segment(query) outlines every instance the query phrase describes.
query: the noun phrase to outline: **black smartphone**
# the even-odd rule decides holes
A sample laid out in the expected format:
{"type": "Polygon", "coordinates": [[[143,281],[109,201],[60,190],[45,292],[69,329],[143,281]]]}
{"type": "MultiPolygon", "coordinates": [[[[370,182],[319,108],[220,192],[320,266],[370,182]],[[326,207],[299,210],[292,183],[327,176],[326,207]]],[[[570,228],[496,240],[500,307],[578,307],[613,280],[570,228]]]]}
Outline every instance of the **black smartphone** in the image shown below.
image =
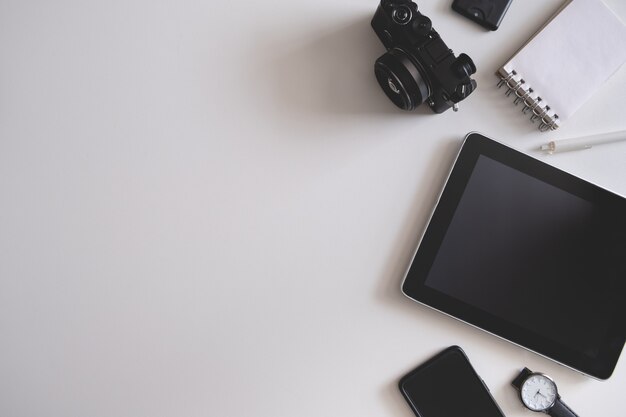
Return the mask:
{"type": "Polygon", "coordinates": [[[484,27],[493,31],[497,30],[512,1],[513,0],[454,0],[452,4],[452,9],[464,16],[474,21],[484,27]]]}
{"type": "Polygon", "coordinates": [[[450,346],[403,377],[399,383],[400,390],[417,417],[505,417],[493,398],[484,382],[473,368],[463,350],[457,346],[450,346]]]}

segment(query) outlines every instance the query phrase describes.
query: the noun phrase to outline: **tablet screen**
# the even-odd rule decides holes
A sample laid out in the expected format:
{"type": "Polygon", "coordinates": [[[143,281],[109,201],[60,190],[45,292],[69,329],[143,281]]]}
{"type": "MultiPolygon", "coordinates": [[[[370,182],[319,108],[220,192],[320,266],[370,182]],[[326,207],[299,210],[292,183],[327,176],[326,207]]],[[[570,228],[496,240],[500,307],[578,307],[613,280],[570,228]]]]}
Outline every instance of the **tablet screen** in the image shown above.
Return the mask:
{"type": "MultiPolygon", "coordinates": [[[[619,317],[623,312],[626,263],[626,205],[624,199],[495,142],[489,144],[484,139],[470,142],[468,152],[461,152],[407,277],[426,289],[425,301],[434,303],[436,308],[579,369],[582,363],[606,366],[606,356],[619,344],[618,357],[624,342],[623,323],[619,317]]],[[[421,297],[420,289],[405,281],[404,290],[412,299],[416,292],[421,297]]],[[[588,369],[587,373],[600,377],[599,372],[588,369]]]]}

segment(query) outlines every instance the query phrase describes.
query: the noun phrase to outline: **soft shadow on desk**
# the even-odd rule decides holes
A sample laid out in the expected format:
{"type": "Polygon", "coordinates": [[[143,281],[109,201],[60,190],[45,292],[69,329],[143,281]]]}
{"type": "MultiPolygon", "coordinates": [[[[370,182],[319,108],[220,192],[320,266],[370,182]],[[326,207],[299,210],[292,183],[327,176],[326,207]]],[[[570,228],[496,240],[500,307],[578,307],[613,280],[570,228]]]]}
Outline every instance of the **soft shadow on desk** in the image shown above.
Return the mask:
{"type": "Polygon", "coordinates": [[[281,39],[276,41],[277,54],[272,56],[266,72],[272,87],[272,99],[276,105],[290,115],[306,117],[311,114],[317,118],[321,114],[343,117],[347,115],[380,115],[384,117],[414,117],[418,114],[433,114],[425,105],[412,112],[405,112],[395,107],[384,94],[378,84],[374,75],[374,61],[386,51],[384,47],[371,28],[371,14],[330,29],[321,36],[317,33],[311,33],[309,38],[307,33],[281,33],[281,39]],[[286,38],[289,43],[281,48],[286,38]],[[294,40],[305,38],[303,43],[294,40]]]}
{"type": "Polygon", "coordinates": [[[398,386],[399,378],[385,385],[382,390],[381,395],[385,402],[389,404],[390,411],[387,415],[399,417],[415,417],[415,414],[413,413],[400,392],[398,386]]]}
{"type": "MultiPolygon", "coordinates": [[[[417,305],[402,294],[400,289],[404,274],[411,260],[425,226],[455,158],[460,148],[461,142],[459,137],[449,137],[441,140],[428,165],[423,171],[427,173],[413,192],[415,196],[399,228],[400,232],[394,245],[388,251],[388,261],[382,272],[379,285],[375,289],[374,295],[377,300],[393,307],[402,309],[409,314],[425,313],[417,305]]],[[[381,386],[380,395],[390,411],[390,415],[408,417],[415,416],[399,391],[398,384],[401,374],[396,379],[388,382],[381,386]]],[[[424,358],[428,358],[430,354],[434,355],[437,352],[429,352],[424,358]]],[[[439,314],[432,311],[426,311],[426,313],[439,314]]],[[[411,369],[409,363],[406,372],[411,369]]]]}
{"type": "Polygon", "coordinates": [[[388,262],[382,274],[380,284],[375,290],[375,297],[381,301],[413,312],[417,311],[415,303],[404,296],[400,289],[406,270],[410,263],[438,196],[443,187],[454,160],[460,148],[461,144],[459,137],[442,139],[424,172],[428,173],[422,180],[422,184],[414,192],[416,197],[408,211],[407,217],[404,221],[396,243],[389,251],[388,262]]]}

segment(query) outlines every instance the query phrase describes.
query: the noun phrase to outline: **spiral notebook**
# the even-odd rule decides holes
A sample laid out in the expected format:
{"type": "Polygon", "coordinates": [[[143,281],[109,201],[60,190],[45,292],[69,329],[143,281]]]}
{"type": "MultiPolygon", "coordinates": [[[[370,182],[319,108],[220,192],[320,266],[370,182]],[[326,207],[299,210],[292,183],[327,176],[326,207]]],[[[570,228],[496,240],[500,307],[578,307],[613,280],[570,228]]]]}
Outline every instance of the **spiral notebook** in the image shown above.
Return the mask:
{"type": "Polygon", "coordinates": [[[538,121],[540,131],[555,130],[588,100],[600,87],[626,60],[626,27],[601,0],[570,0],[534,35],[530,38],[514,56],[495,73],[501,79],[498,85],[507,87],[506,95],[515,97],[514,104],[523,104],[523,113],[528,114],[533,122],[538,121]]]}

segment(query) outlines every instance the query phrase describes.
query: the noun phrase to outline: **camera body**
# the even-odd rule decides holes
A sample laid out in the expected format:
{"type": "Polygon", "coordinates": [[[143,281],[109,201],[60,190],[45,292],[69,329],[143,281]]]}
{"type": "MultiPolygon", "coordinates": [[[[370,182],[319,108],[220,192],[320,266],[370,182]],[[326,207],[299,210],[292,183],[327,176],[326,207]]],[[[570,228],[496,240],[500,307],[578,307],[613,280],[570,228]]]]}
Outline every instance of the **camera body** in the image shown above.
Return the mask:
{"type": "Polygon", "coordinates": [[[399,107],[405,110],[412,110],[424,102],[436,113],[441,113],[452,107],[457,111],[457,104],[471,94],[476,87],[476,82],[469,77],[476,72],[476,67],[468,55],[460,54],[457,58],[433,28],[430,19],[418,11],[417,4],[409,0],[382,0],[370,24],[387,50],[375,63],[375,72],[377,80],[388,97],[399,107]]]}

